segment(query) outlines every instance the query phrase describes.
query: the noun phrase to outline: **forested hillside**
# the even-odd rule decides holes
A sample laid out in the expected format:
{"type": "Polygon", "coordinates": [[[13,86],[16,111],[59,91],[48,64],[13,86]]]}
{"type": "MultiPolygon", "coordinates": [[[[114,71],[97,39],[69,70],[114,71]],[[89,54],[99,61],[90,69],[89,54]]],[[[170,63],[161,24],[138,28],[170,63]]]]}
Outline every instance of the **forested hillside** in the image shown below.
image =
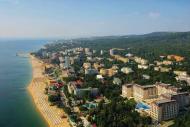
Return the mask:
{"type": "Polygon", "coordinates": [[[128,49],[127,52],[130,52],[144,57],[149,59],[152,58],[157,57],[160,55],[171,54],[175,53],[187,57],[190,55],[190,32],[154,32],[156,33],[152,33],[143,35],[139,35],[123,36],[101,37],[77,40],[82,47],[87,47],[99,49],[109,49],[114,47],[115,48],[121,48],[128,49]]]}

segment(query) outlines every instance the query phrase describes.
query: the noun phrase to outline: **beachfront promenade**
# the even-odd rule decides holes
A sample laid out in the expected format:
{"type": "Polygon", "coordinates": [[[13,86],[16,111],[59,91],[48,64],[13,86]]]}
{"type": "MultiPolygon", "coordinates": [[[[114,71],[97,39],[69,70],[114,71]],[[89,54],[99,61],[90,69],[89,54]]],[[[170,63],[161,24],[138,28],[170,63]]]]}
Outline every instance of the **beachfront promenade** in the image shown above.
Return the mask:
{"type": "Polygon", "coordinates": [[[61,117],[64,113],[62,109],[57,108],[56,106],[50,106],[50,104],[48,101],[48,96],[44,94],[44,90],[46,86],[45,81],[46,81],[46,77],[43,74],[43,63],[34,57],[32,56],[30,56],[31,61],[33,70],[33,78],[28,88],[29,91],[33,98],[33,100],[37,108],[45,119],[46,120],[50,127],[70,127],[69,123],[67,118],[61,118],[61,117]]]}

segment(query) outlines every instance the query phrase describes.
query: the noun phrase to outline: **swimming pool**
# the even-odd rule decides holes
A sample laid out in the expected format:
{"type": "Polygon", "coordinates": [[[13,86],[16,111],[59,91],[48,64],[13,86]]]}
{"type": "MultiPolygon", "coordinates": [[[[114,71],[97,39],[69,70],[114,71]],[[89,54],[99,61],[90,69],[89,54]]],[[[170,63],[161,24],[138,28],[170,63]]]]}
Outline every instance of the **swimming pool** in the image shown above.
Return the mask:
{"type": "Polygon", "coordinates": [[[138,104],[137,102],[136,109],[140,109],[147,110],[151,108],[146,104],[142,102],[139,102],[138,104]]]}

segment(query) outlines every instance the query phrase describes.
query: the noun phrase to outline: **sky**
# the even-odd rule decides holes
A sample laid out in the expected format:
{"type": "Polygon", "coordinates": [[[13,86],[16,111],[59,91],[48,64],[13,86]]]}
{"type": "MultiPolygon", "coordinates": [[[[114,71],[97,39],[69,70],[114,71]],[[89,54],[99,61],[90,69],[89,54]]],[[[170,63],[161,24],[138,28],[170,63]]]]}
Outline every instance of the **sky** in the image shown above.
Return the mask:
{"type": "Polygon", "coordinates": [[[0,38],[61,38],[78,37],[101,36],[117,35],[140,34],[162,31],[190,31],[190,0],[0,0],[0,38]]]}

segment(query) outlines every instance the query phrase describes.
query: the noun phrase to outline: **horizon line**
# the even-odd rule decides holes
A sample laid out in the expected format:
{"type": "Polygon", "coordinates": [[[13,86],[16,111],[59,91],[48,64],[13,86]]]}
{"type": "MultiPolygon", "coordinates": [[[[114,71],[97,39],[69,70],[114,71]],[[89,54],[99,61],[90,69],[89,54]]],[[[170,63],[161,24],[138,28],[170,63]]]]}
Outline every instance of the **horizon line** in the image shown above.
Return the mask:
{"type": "Polygon", "coordinates": [[[133,36],[144,35],[154,33],[177,33],[190,32],[190,30],[186,31],[156,31],[143,33],[135,34],[120,34],[104,35],[88,35],[84,36],[86,35],[82,36],[84,35],[78,36],[72,36],[68,37],[70,36],[66,37],[67,36],[63,37],[0,37],[0,41],[3,40],[61,40],[76,39],[88,38],[103,37],[109,37],[114,36],[112,37],[116,36],[115,37],[119,36],[117,37],[122,36],[131,36],[135,35],[133,36]]]}

